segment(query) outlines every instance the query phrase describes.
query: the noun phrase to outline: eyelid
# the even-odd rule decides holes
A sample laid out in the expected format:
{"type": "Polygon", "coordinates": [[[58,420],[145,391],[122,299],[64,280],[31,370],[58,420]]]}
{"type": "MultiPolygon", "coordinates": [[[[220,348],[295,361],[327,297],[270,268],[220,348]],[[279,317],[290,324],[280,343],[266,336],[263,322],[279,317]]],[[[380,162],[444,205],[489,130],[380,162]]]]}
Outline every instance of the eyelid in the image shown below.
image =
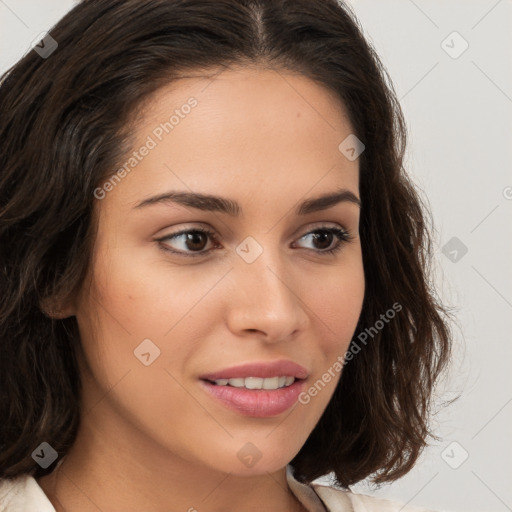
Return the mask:
{"type": "MultiPolygon", "coordinates": [[[[316,253],[320,255],[330,255],[342,249],[343,245],[353,240],[355,237],[350,230],[340,224],[329,221],[317,221],[294,240],[300,240],[305,237],[319,231],[331,232],[338,240],[334,248],[325,250],[318,250],[306,248],[307,251],[316,253]]],[[[218,244],[219,240],[216,231],[209,227],[187,226],[177,231],[154,240],[157,242],[161,242],[178,237],[181,235],[193,232],[201,232],[208,236],[214,244],[218,244]]],[[[215,249],[210,249],[194,252],[181,251],[168,248],[160,244],[159,247],[163,250],[179,256],[190,257],[205,257],[215,249]]]]}

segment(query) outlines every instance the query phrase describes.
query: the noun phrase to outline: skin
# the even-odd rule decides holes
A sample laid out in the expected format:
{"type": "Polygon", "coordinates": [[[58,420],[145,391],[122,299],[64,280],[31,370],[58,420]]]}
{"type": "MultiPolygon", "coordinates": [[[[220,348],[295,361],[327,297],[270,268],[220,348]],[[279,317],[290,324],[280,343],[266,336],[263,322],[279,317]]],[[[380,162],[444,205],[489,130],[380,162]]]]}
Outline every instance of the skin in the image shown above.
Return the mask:
{"type": "Polygon", "coordinates": [[[307,389],[347,350],[361,312],[365,287],[359,231],[359,206],[347,201],[300,218],[293,211],[297,202],[345,187],[359,197],[358,160],[349,161],[337,147],[352,131],[343,107],[332,93],[304,76],[285,71],[243,67],[224,71],[214,77],[183,78],[158,91],[137,119],[134,148],[140,148],[155,128],[193,95],[199,103],[149,154],[96,205],[99,225],[89,275],[81,291],[61,308],[61,317],[76,315],[82,339],[81,374],[83,385],[82,421],[75,444],[53,473],[37,480],[57,510],[196,511],[203,512],[305,510],[287,487],[285,470],[319,420],[339,380],[339,373],[306,405],[298,403],[285,413],[269,418],[246,417],[225,407],[206,394],[197,381],[200,375],[247,362],[289,359],[308,369],[307,389]],[[140,201],[170,190],[191,191],[219,195],[238,201],[244,212],[240,219],[173,203],[134,208],[140,201]],[[321,252],[339,243],[335,236],[318,243],[310,233],[324,226],[344,228],[354,237],[332,256],[321,252]],[[207,237],[187,246],[185,237],[158,243],[158,238],[202,226],[214,231],[217,243],[207,237]],[[261,255],[249,265],[235,249],[249,235],[264,249],[261,255]],[[159,348],[161,355],[145,367],[133,352],[148,337],[159,348]],[[236,455],[248,441],[257,447],[262,458],[250,468],[244,465],[236,455]],[[162,246],[185,252],[204,252],[196,258],[176,255],[162,250],[162,246]]]}

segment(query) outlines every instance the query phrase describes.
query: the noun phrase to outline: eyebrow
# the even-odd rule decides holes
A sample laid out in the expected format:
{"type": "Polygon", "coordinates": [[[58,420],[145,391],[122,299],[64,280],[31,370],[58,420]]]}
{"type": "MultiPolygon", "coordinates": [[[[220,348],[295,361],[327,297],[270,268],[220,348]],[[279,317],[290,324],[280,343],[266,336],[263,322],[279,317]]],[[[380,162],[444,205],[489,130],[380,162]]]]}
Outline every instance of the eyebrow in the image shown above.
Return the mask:
{"type": "MultiPolygon", "coordinates": [[[[170,191],[165,193],[146,199],[137,204],[134,209],[141,208],[157,204],[165,204],[176,203],[204,211],[213,211],[223,213],[236,218],[242,214],[242,207],[234,200],[218,196],[198,193],[179,191],[170,191]]],[[[342,202],[347,202],[355,204],[360,208],[361,206],[361,201],[353,192],[347,189],[341,189],[317,197],[304,200],[295,209],[295,214],[301,216],[330,208],[342,202]]]]}

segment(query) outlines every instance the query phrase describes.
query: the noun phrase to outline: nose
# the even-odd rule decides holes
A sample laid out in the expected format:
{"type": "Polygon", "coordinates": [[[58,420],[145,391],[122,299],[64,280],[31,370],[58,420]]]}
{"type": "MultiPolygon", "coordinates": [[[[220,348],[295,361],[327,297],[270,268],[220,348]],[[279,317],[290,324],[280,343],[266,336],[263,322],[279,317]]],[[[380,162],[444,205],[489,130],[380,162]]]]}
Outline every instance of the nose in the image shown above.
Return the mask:
{"type": "Polygon", "coordinates": [[[299,275],[277,257],[270,256],[270,251],[266,250],[257,260],[249,264],[244,261],[238,261],[231,273],[233,287],[228,306],[228,326],[232,332],[238,336],[245,336],[249,333],[257,332],[266,343],[275,343],[286,340],[307,328],[309,321],[308,310],[304,302],[305,284],[298,280],[299,275]]]}

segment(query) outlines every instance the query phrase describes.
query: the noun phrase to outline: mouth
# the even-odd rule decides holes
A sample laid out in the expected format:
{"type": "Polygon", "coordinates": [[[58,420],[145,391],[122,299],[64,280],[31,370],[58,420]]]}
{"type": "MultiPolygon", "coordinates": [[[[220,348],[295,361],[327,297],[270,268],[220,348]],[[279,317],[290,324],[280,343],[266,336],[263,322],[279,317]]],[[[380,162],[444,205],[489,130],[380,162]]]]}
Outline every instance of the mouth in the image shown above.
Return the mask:
{"type": "Polygon", "coordinates": [[[249,387],[256,385],[250,377],[245,379],[230,379],[225,383],[223,378],[219,383],[201,379],[200,383],[211,399],[235,413],[256,418],[266,418],[278,416],[292,408],[297,402],[300,394],[305,386],[305,380],[291,377],[287,381],[285,376],[284,386],[279,387],[279,383],[283,379],[278,377],[266,379],[258,379],[257,384],[262,386],[259,381],[269,380],[268,386],[276,386],[277,379],[277,387],[267,389],[249,387]],[[228,382],[234,380],[235,386],[228,382]]]}
{"type": "Polygon", "coordinates": [[[242,415],[260,418],[265,418],[278,416],[294,406],[305,386],[305,381],[310,372],[302,366],[289,360],[266,361],[253,362],[225,369],[200,377],[200,383],[208,395],[216,404],[242,415]]]}
{"type": "Polygon", "coordinates": [[[220,386],[228,386],[236,388],[242,388],[250,390],[275,390],[291,386],[295,381],[300,380],[293,376],[278,376],[262,378],[263,377],[250,377],[241,378],[243,377],[226,379],[227,378],[213,380],[205,379],[205,380],[213,385],[220,386]]]}

